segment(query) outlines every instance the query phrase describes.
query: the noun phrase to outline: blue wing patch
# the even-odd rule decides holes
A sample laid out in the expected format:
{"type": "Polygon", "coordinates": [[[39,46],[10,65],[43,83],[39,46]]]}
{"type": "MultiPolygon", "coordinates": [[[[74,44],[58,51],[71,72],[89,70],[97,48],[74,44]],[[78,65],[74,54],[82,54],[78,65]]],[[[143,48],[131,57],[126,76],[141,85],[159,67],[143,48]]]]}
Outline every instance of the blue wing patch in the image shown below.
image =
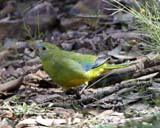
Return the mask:
{"type": "Polygon", "coordinates": [[[91,69],[92,69],[93,65],[94,64],[86,64],[85,67],[85,71],[87,71],[91,69]]]}
{"type": "Polygon", "coordinates": [[[90,63],[85,63],[79,62],[77,63],[81,64],[84,70],[87,71],[91,69],[92,69],[92,68],[94,64],[90,63]]]}
{"type": "Polygon", "coordinates": [[[104,58],[106,59],[102,58],[98,58],[94,63],[85,63],[85,64],[81,62],[78,62],[81,64],[85,71],[88,71],[92,69],[96,68],[105,63],[106,63],[106,61],[110,58],[104,58]]]}

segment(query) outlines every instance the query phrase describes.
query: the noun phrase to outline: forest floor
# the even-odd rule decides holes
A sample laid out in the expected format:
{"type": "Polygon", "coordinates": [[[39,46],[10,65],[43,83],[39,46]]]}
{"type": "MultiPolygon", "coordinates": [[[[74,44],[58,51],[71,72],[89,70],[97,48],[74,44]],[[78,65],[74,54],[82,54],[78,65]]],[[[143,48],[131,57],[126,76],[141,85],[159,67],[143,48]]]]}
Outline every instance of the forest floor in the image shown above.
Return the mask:
{"type": "MultiPolygon", "coordinates": [[[[143,45],[144,47],[143,37],[143,33],[138,33],[134,21],[133,15],[121,12],[114,13],[113,6],[100,0],[95,1],[89,0],[77,2],[77,0],[63,0],[65,1],[53,0],[44,1],[36,0],[32,1],[22,0],[9,0],[4,2],[0,0],[0,76],[0,128],[45,128],[49,127],[56,128],[130,128],[160,128],[159,120],[160,108],[159,91],[160,93],[160,62],[156,55],[152,51],[144,52],[143,45]],[[36,56],[35,51],[32,47],[32,43],[46,41],[52,43],[65,50],[86,54],[91,54],[108,58],[108,63],[114,64],[125,63],[133,63],[133,65],[122,69],[114,70],[110,76],[105,74],[90,82],[93,86],[84,90],[79,100],[75,94],[66,94],[64,90],[55,84],[44,71],[39,58],[36,56]]],[[[133,0],[121,0],[124,5],[128,6],[132,5],[133,0]]],[[[85,86],[84,85],[75,89],[80,90],[85,86]]]]}

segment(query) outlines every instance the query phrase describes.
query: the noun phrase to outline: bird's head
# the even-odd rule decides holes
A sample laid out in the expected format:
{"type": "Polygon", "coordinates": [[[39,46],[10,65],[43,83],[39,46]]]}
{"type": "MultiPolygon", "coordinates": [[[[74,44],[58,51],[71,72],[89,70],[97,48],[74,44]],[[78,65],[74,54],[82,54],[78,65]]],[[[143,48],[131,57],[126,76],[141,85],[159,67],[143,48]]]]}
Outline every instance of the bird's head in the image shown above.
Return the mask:
{"type": "Polygon", "coordinates": [[[54,56],[52,55],[56,54],[57,50],[58,50],[60,49],[56,46],[52,44],[47,42],[42,42],[44,43],[40,43],[36,44],[36,52],[38,55],[38,57],[39,55],[41,59],[49,57],[50,55],[54,56]]]}

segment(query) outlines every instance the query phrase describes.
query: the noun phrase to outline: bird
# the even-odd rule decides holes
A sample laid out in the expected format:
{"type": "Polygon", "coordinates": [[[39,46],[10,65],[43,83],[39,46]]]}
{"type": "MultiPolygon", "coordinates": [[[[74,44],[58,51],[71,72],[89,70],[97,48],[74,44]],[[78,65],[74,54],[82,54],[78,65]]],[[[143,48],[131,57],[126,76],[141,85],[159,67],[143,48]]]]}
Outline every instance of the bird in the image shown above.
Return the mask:
{"type": "Polygon", "coordinates": [[[94,79],[100,75],[104,73],[108,72],[114,69],[122,68],[128,66],[128,64],[115,64],[117,65],[108,64],[106,61],[106,59],[102,59],[97,56],[88,54],[83,54],[70,51],[66,51],[61,49],[57,46],[48,42],[42,42],[44,43],[40,43],[36,44],[36,49],[37,53],[40,58],[44,71],[49,75],[54,82],[65,90],[68,90],[84,84],[88,84],[88,82],[94,79]]]}

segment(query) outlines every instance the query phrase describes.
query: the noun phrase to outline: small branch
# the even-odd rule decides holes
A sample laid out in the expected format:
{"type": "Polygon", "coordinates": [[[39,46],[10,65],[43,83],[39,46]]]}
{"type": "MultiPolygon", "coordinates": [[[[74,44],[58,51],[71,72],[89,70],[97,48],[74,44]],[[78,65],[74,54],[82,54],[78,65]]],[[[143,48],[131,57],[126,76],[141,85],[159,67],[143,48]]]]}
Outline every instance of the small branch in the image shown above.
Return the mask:
{"type": "Polygon", "coordinates": [[[8,92],[18,89],[21,85],[23,80],[23,76],[19,78],[8,82],[3,84],[0,84],[0,92],[4,93],[2,92],[8,92]]]}
{"type": "Polygon", "coordinates": [[[138,70],[138,71],[134,73],[133,77],[135,78],[139,77],[150,74],[157,72],[160,72],[160,65],[156,65],[158,66],[155,66],[148,68],[140,70],[138,70]]]}
{"type": "Polygon", "coordinates": [[[142,86],[140,85],[147,86],[151,86],[152,82],[150,81],[138,81],[137,80],[127,83],[120,84],[116,86],[111,87],[108,91],[108,89],[106,90],[100,91],[102,92],[96,92],[98,93],[88,96],[87,96],[75,102],[76,104],[79,103],[85,105],[96,101],[101,99],[114,93],[124,88],[128,88],[134,86],[142,86]]]}

